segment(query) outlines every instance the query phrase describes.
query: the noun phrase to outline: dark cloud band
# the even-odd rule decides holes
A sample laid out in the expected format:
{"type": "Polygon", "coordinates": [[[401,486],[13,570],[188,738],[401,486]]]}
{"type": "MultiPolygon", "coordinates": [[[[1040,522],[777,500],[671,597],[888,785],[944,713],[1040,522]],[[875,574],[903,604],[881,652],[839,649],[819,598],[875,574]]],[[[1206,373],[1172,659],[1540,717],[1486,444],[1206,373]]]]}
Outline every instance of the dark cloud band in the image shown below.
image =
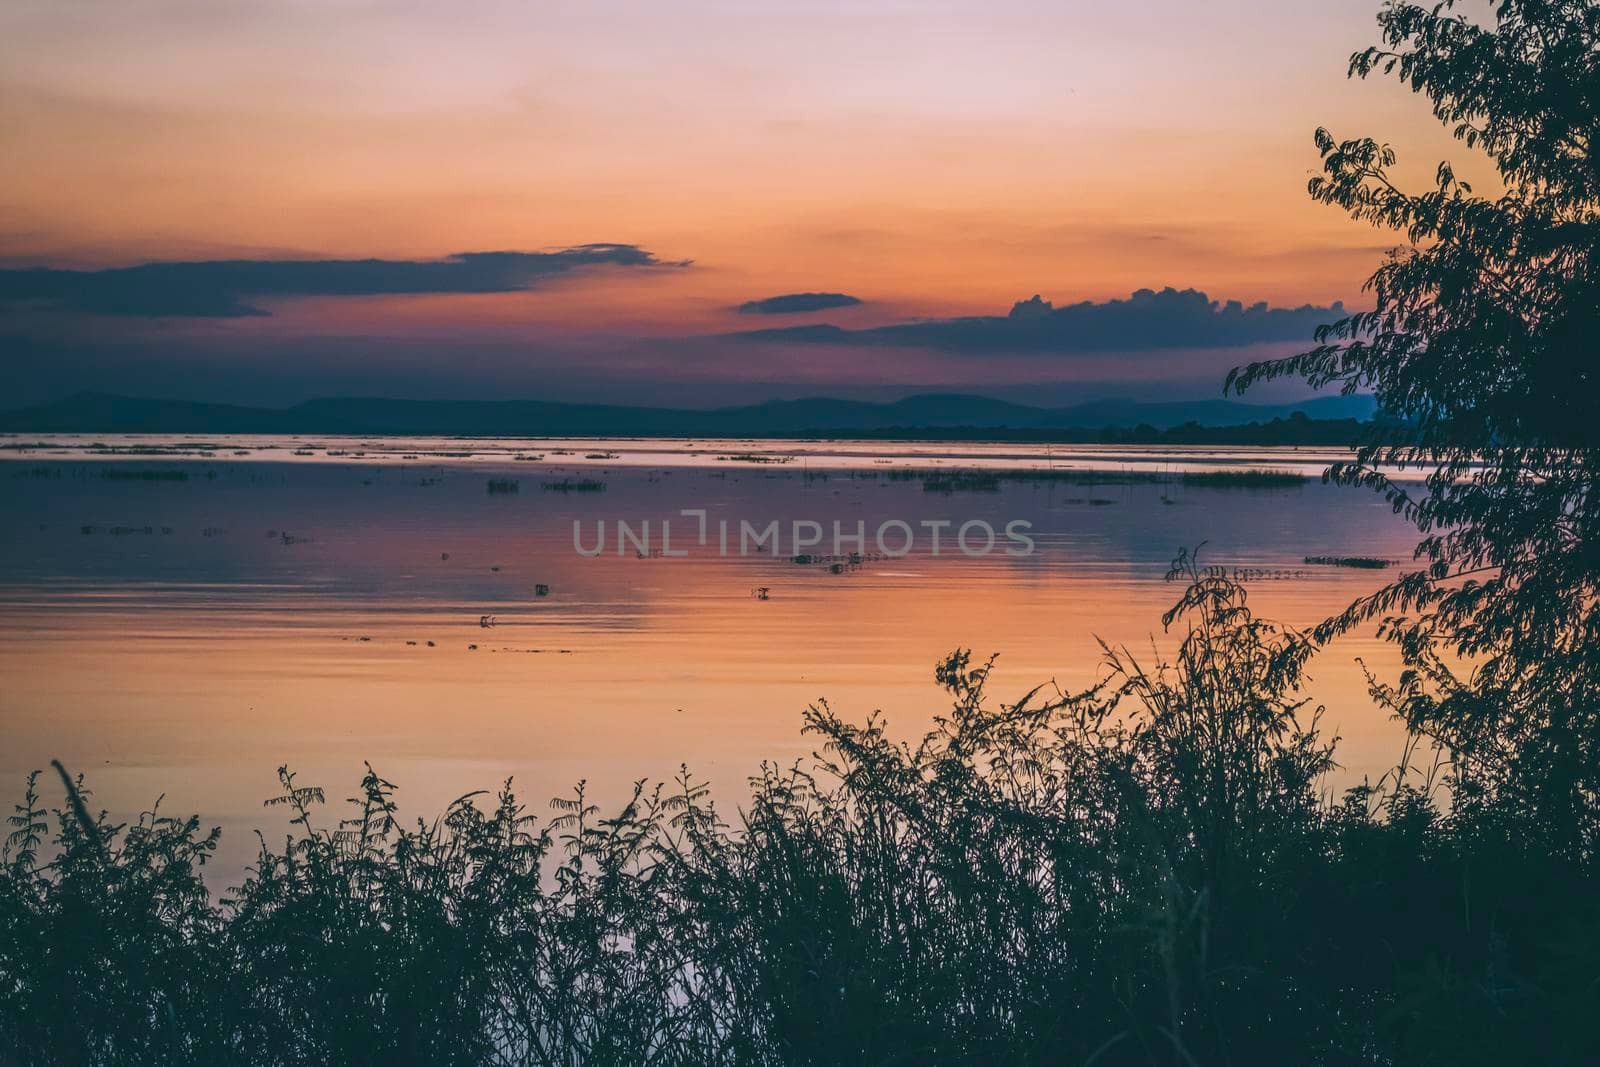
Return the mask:
{"type": "Polygon", "coordinates": [[[0,270],[0,301],[30,301],[87,314],[134,316],[236,317],[269,314],[249,301],[260,298],[281,297],[504,293],[532,289],[549,277],[597,266],[634,267],[668,266],[646,250],[628,244],[592,244],[546,252],[472,252],[455,254],[439,260],[233,260],[186,262],[151,262],[130,267],[93,270],[34,268],[0,270]]]}
{"type": "Polygon", "coordinates": [[[1037,296],[1015,304],[1008,315],[929,320],[855,330],[824,324],[740,332],[737,336],[747,340],[821,344],[848,344],[918,347],[962,353],[1082,353],[1241,346],[1264,342],[1309,340],[1318,325],[1345,315],[1342,304],[1275,309],[1262,302],[1247,307],[1238,301],[1217,302],[1198,290],[1165,288],[1159,291],[1141,289],[1125,300],[1074,303],[1057,308],[1037,296]]]}
{"type": "Polygon", "coordinates": [[[780,295],[746,302],[738,306],[738,311],[743,314],[777,315],[807,313],[858,305],[863,302],[858,298],[844,293],[814,292],[806,292],[780,295]]]}

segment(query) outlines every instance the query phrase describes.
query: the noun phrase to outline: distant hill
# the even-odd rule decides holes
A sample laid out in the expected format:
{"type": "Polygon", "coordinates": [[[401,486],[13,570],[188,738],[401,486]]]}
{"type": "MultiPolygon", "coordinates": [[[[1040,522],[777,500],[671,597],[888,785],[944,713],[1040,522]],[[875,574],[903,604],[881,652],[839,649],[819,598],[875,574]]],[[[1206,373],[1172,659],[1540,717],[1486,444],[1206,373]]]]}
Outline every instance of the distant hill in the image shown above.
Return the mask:
{"type": "Polygon", "coordinates": [[[1371,397],[1328,397],[1281,405],[1246,404],[1222,399],[1156,403],[1109,399],[1058,408],[1033,407],[979,396],[927,393],[884,404],[818,397],[705,410],[533,401],[427,401],[374,398],[325,398],[278,409],[130,397],[86,392],[43,406],[0,411],[0,432],[104,432],[407,434],[466,436],[648,436],[719,437],[891,435],[918,436],[917,431],[939,431],[932,436],[949,437],[952,430],[1044,438],[1052,432],[1136,428],[1167,430],[1193,423],[1212,428],[1239,427],[1300,416],[1300,420],[1365,420],[1375,413],[1371,397]]]}

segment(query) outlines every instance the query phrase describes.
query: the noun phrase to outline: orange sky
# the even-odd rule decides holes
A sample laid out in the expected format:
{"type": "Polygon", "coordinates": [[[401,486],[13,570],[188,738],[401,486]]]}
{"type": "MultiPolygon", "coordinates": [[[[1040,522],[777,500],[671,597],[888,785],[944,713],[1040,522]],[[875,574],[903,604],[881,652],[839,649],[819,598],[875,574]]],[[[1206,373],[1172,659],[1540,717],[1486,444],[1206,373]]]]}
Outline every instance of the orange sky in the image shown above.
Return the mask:
{"type": "MultiPolygon", "coordinates": [[[[807,289],[852,293],[866,304],[825,321],[858,326],[925,316],[996,314],[1035,292],[1061,303],[1122,297],[1139,287],[1196,287],[1216,298],[1289,305],[1359,300],[1360,283],[1390,239],[1309,202],[1303,186],[1317,164],[1311,129],[1381,137],[1402,148],[1402,177],[1425,182],[1444,155],[1470,177],[1477,162],[1433,123],[1423,103],[1396,83],[1346,81],[1347,54],[1373,40],[1375,4],[1248,0],[1204,4],[838,0],[713,2],[441,3],[335,0],[79,3],[18,0],[0,11],[0,257],[14,266],[103,267],[166,259],[431,258],[464,251],[549,249],[595,242],[628,242],[691,268],[590,272],[512,296],[280,301],[269,320],[165,327],[264,347],[306,335],[432,336],[453,330],[531,344],[573,334],[643,338],[703,335],[749,326],[729,311],[742,301],[807,289]]],[[[33,347],[55,342],[96,324],[25,328],[33,347]]]]}

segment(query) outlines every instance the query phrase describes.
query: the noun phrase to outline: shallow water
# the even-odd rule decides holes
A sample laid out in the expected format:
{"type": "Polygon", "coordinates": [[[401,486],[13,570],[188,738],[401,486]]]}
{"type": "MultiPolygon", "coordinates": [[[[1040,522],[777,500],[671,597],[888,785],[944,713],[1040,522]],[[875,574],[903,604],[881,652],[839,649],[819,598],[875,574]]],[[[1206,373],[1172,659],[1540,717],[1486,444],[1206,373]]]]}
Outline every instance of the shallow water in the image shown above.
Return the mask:
{"type": "MultiPolygon", "coordinates": [[[[1384,582],[1386,572],[1303,565],[1305,555],[1406,557],[1416,536],[1373,495],[1310,482],[1291,488],[1198,488],[1166,475],[1188,469],[1262,468],[1318,472],[1333,450],[1161,450],[867,443],[111,438],[8,439],[0,453],[0,731],[0,780],[19,797],[24,773],[55,758],[87,774],[97,803],[126,819],[164,793],[163,811],[197,812],[226,831],[218,872],[233,881],[256,847],[249,828],[282,829],[279,815],[261,810],[283,763],[336,798],[352,793],[366,759],[400,787],[405,809],[418,815],[512,775],[533,805],[586,777],[602,799],[616,799],[634,778],[668,776],[685,762],[731,803],[763,759],[794,761],[814,747],[799,731],[801,711],[821,697],[854,718],[878,708],[910,736],[944,703],[932,680],[934,662],[958,646],[1001,653],[991,693],[1009,702],[1042,681],[1079,689],[1099,676],[1097,635],[1153,657],[1150,636],[1179,590],[1162,579],[1175,550],[1204,543],[1202,561],[1252,571],[1252,606],[1287,623],[1309,626],[1384,582]],[[791,551],[720,554],[717,525],[815,522],[825,530],[869,531],[864,560],[793,562],[791,551]],[[944,494],[890,473],[913,467],[1103,471],[1110,482],[1012,481],[944,494]],[[1031,523],[1033,554],[970,557],[949,546],[954,530],[971,521],[1031,523]],[[871,532],[897,518],[918,534],[910,556],[880,559],[871,532]],[[615,545],[616,521],[652,530],[651,554],[615,545]],[[608,551],[591,559],[574,551],[573,522],[587,543],[604,520],[608,551]],[[604,482],[603,492],[546,490],[570,479],[604,482]],[[950,521],[936,557],[923,522],[950,521]],[[685,509],[704,509],[710,532],[703,546],[685,509]],[[671,521],[674,557],[660,556],[660,522],[671,521]]],[[[1392,671],[1392,652],[1367,636],[1341,641],[1315,663],[1309,688],[1342,738],[1340,784],[1384,773],[1400,753],[1400,729],[1370,703],[1356,658],[1392,671]]]]}

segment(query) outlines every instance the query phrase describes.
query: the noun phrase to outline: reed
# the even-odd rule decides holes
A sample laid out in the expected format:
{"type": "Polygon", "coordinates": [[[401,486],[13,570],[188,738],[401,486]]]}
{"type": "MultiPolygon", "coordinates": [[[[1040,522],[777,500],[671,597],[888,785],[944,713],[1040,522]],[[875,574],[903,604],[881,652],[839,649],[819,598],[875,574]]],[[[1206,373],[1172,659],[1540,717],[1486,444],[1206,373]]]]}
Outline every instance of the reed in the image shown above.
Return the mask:
{"type": "Polygon", "coordinates": [[[1181,480],[1186,487],[1215,488],[1292,488],[1302,486],[1308,479],[1303,473],[1268,469],[1232,469],[1209,471],[1187,471],[1182,473],[1181,480]]]}

